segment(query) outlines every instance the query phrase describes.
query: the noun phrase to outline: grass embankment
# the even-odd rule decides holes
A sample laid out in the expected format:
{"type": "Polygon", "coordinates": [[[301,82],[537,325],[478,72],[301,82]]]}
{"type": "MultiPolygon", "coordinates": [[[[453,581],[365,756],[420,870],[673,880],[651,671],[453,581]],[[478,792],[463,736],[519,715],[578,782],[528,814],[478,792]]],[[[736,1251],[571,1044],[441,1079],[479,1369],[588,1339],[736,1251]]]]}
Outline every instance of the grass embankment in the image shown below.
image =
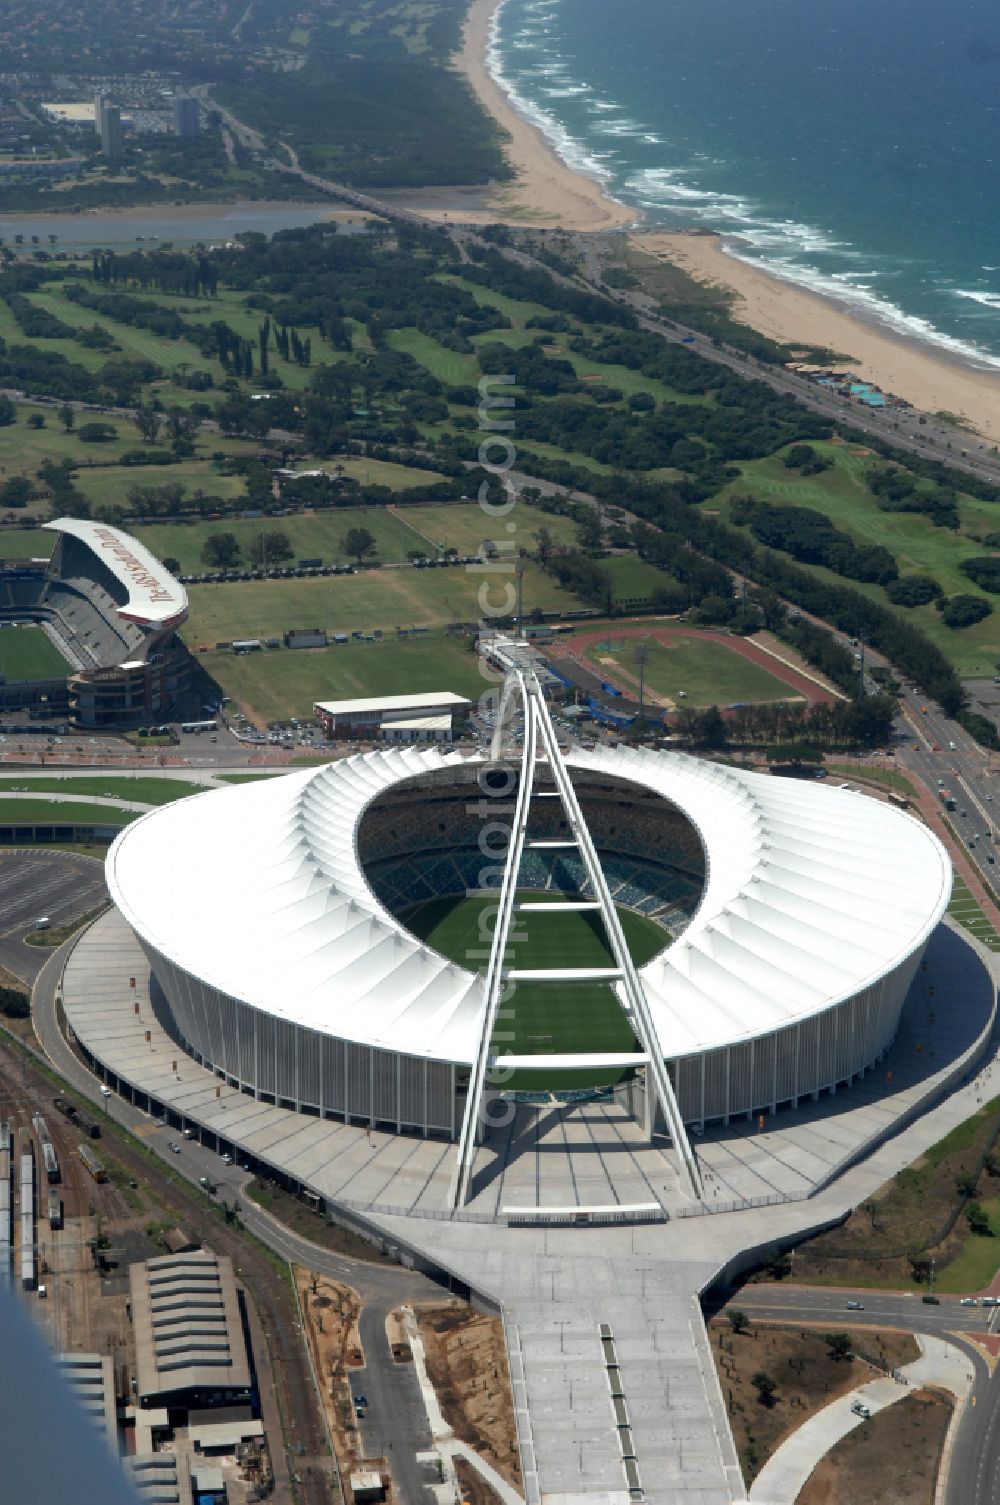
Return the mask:
{"type": "MultiPolygon", "coordinates": [[[[629,1052],[637,1048],[633,1031],[610,985],[605,982],[516,982],[493,1042],[495,1050],[524,1055],[571,1053],[629,1052]]],[[[519,914],[517,939],[508,942],[506,965],[523,969],[598,968],[614,965],[603,924],[593,912],[564,912],[519,914]]],[[[485,939],[488,946],[495,898],[446,898],[430,900],[405,913],[404,924],[446,957],[467,966],[478,966],[485,939]]],[[[622,1078],[621,1070],[516,1072],[506,1086],[527,1090],[561,1090],[612,1083],[622,1078]]],[[[618,910],[632,958],[641,966],[670,941],[661,926],[628,909],[618,910]]],[[[525,891],[518,899],[559,898],[555,892],[539,895],[525,891]]]]}
{"type": "Polygon", "coordinates": [[[112,805],[96,805],[73,801],[56,801],[24,797],[17,799],[0,799],[0,826],[123,826],[138,818],[137,814],[112,805]]]}
{"type": "Polygon", "coordinates": [[[255,1178],[245,1189],[245,1194],[260,1207],[297,1235],[321,1247],[356,1259],[374,1263],[393,1263],[378,1252],[374,1246],[349,1230],[331,1222],[298,1199],[271,1182],[255,1178]]]}
{"type": "MultiPolygon", "coordinates": [[[[54,775],[36,776],[26,773],[16,777],[0,779],[0,792],[27,789],[31,794],[56,793],[66,795],[95,795],[138,804],[160,805],[204,791],[208,786],[178,779],[137,776],[133,777],[101,775],[64,776],[54,775]]],[[[58,812],[61,802],[51,802],[50,808],[58,812]]]]}
{"type": "Polygon", "coordinates": [[[845,778],[873,782],[880,784],[911,797],[916,797],[917,791],[912,782],[903,775],[891,769],[873,767],[866,765],[831,763],[825,765],[829,772],[839,774],[845,778]]]}
{"type": "Polygon", "coordinates": [[[787,701],[797,698],[792,690],[775,676],[737,652],[717,642],[690,637],[678,637],[668,641],[631,637],[615,638],[613,631],[606,640],[588,647],[585,657],[596,674],[621,668],[637,690],[640,670],[637,655],[641,647],[646,653],[645,686],[672,704],[696,707],[753,702],[787,701]]]}
{"type": "Polygon", "coordinates": [[[993,1098],[857,1207],[842,1226],[802,1245],[795,1253],[795,1278],[807,1284],[913,1289],[926,1282],[931,1259],[935,1262],[935,1288],[947,1294],[972,1294],[988,1285],[1000,1267],[1000,1159],[993,1147],[1000,1131],[1000,1098],[993,1098]],[[991,1235],[971,1234],[965,1210],[972,1202],[979,1203],[990,1222],[991,1235]]]}
{"type": "Polygon", "coordinates": [[[952,893],[948,908],[949,914],[964,928],[978,940],[992,950],[996,951],[1000,950],[1000,936],[963,879],[958,873],[954,873],[952,893]]]}
{"type": "MultiPolygon", "coordinates": [[[[705,505],[729,523],[729,499],[735,495],[751,495],[775,505],[795,505],[826,515],[859,545],[882,545],[894,555],[902,577],[926,577],[937,581],[946,594],[977,595],[995,606],[996,598],[983,591],[958,568],[963,560],[983,553],[982,537],[997,528],[994,513],[987,503],[960,494],[958,502],[959,531],[936,527],[924,514],[882,511],[866,483],[866,476],[886,463],[867,451],[857,451],[844,444],[812,442],[813,449],[833,461],[831,468],[814,476],[804,476],[784,466],[782,454],[740,463],[741,476],[705,505]]],[[[948,629],[933,605],[915,608],[894,608],[903,619],[920,627],[949,657],[962,677],[990,676],[995,672],[997,631],[995,615],[967,629],[948,629]]],[[[799,564],[828,582],[846,585],[884,606],[890,605],[881,586],[844,579],[820,565],[799,564]]],[[[918,490],[931,490],[931,482],[919,481],[918,490]]]]}
{"type": "Polygon", "coordinates": [[[836,1359],[822,1332],[751,1323],[746,1332],[735,1333],[727,1315],[721,1313],[708,1324],[709,1337],[745,1479],[749,1485],[785,1438],[825,1405],[873,1377],[874,1370],[866,1358],[892,1370],[919,1358],[919,1349],[912,1335],[868,1329],[847,1330],[838,1324],[833,1331],[847,1332],[853,1341],[851,1356],[836,1359]],[[763,1403],[753,1380],[764,1375],[775,1385],[770,1404],[763,1403]]]}

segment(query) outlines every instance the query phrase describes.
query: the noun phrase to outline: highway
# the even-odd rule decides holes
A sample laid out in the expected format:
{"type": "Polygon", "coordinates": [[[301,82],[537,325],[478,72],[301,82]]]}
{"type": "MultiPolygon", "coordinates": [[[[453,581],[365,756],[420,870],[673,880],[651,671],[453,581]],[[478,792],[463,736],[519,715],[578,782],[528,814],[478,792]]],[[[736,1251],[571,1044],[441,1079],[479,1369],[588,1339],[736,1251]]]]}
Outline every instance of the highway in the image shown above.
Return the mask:
{"type": "Polygon", "coordinates": [[[829,1331],[853,1327],[889,1327],[935,1335],[957,1344],[967,1356],[975,1383],[959,1424],[946,1483],[945,1505],[995,1505],[1000,1496],[1000,1369],[993,1375],[984,1357],[961,1335],[984,1336],[1000,1329],[1000,1308],[962,1308],[957,1297],[940,1296],[940,1305],[924,1305],[919,1291],[902,1293],[880,1290],[804,1287],[783,1283],[744,1286],[726,1304],[762,1321],[829,1324],[829,1331]],[[863,1311],[848,1311],[848,1300],[862,1300],[863,1311]]]}

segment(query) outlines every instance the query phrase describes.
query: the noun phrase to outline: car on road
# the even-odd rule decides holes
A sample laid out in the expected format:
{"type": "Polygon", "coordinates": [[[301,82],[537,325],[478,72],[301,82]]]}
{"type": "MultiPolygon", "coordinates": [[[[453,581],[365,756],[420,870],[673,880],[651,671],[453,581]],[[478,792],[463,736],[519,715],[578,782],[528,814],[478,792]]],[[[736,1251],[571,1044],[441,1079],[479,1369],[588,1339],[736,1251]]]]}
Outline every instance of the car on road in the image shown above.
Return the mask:
{"type": "Polygon", "coordinates": [[[931,1294],[925,1294],[922,1298],[922,1302],[925,1304],[936,1305],[940,1304],[940,1299],[937,1295],[931,1294]]]}
{"type": "Polygon", "coordinates": [[[967,1297],[961,1299],[959,1305],[965,1307],[974,1307],[978,1306],[977,1298],[967,1297]]]}
{"type": "Polygon", "coordinates": [[[111,1089],[105,1085],[101,1085],[100,1092],[103,1097],[111,1097],[111,1089]]]}
{"type": "Polygon", "coordinates": [[[175,1154],[181,1153],[181,1145],[174,1141],[170,1141],[167,1146],[169,1151],[175,1154]]]}
{"type": "Polygon", "coordinates": [[[217,1188],[215,1184],[207,1177],[202,1176],[198,1180],[198,1185],[202,1187],[209,1195],[215,1195],[217,1188]]]}
{"type": "Polygon", "coordinates": [[[995,1307],[1000,1305],[1000,1298],[992,1296],[984,1296],[981,1301],[981,1305],[984,1307],[995,1307]]]}
{"type": "Polygon", "coordinates": [[[846,1304],[846,1310],[864,1310],[864,1303],[858,1300],[849,1300],[846,1304]]]}
{"type": "Polygon", "coordinates": [[[233,1164],[233,1157],[230,1153],[226,1153],[222,1155],[222,1160],[225,1165],[229,1166],[233,1164]]]}
{"type": "Polygon", "coordinates": [[[871,1415],[870,1407],[859,1401],[855,1401],[852,1405],[851,1409],[852,1413],[864,1419],[869,1419],[871,1415]]]}

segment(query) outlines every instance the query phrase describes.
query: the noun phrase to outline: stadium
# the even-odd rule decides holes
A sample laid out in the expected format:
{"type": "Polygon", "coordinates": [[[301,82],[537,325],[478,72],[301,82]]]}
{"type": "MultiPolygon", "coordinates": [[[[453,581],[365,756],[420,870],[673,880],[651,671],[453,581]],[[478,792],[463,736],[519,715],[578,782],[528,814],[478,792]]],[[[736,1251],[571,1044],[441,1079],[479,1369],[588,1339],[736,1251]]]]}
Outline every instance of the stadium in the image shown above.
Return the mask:
{"type": "Polygon", "coordinates": [[[952,868],[936,837],[905,813],[854,793],[737,770],[679,754],[606,747],[560,755],[553,738],[542,757],[527,716],[521,763],[411,747],[360,754],[326,766],[187,799],[146,815],[125,830],[108,853],[107,876],[112,898],[144,950],[159,988],[161,1019],[183,1048],[235,1088],[258,1100],[310,1115],[461,1142],[483,1101],[612,1094],[650,1135],[662,1124],[680,1149],[688,1126],[798,1103],[863,1074],[893,1042],[904,999],[950,896],[952,868]],[[505,1007],[491,1005],[493,980],[505,1007]]]}
{"type": "Polygon", "coordinates": [[[97,522],[62,517],[44,526],[59,534],[50,560],[5,561],[0,569],[0,711],[25,710],[31,719],[56,718],[80,729],[121,729],[167,719],[183,697],[188,684],[190,660],[174,631],[187,618],[187,592],[141,544],[119,529],[97,522]]]}

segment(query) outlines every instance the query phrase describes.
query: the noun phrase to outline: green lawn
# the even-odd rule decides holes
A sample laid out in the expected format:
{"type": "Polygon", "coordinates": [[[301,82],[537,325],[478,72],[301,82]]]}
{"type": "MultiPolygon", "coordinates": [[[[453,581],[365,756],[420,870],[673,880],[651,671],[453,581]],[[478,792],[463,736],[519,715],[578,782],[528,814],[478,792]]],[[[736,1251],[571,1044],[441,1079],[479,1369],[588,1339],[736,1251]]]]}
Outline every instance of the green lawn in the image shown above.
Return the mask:
{"type": "Polygon", "coordinates": [[[40,626],[4,626],[0,631],[0,676],[8,682],[64,678],[71,667],[40,626]]]}
{"type": "Polygon", "coordinates": [[[90,825],[123,826],[138,818],[136,814],[111,806],[104,806],[72,801],[58,802],[51,800],[25,798],[21,799],[0,799],[0,825],[90,825]]]}
{"type": "Polygon", "coordinates": [[[162,805],[190,795],[204,792],[209,787],[178,779],[136,776],[104,775],[61,777],[57,775],[35,776],[28,772],[15,777],[0,778],[0,792],[28,788],[29,792],[100,796],[135,803],[162,805]]]}
{"type": "MultiPolygon", "coordinates": [[[[289,628],[316,625],[332,631],[369,631],[376,626],[390,632],[397,626],[442,626],[450,622],[479,619],[483,602],[496,609],[507,604],[506,587],[512,577],[506,573],[480,574],[458,565],[450,568],[419,570],[411,568],[367,570],[348,576],[198,585],[189,587],[191,615],[183,634],[189,643],[209,644],[241,638],[277,636],[289,628]]],[[[530,563],[524,578],[524,605],[526,613],[537,607],[561,612],[580,608],[578,600],[530,563]]]]}
{"type": "Polygon", "coordinates": [[[650,600],[656,593],[666,598],[664,604],[670,606],[672,597],[680,610],[686,603],[685,591],[676,580],[648,562],[630,555],[615,555],[601,561],[601,567],[607,571],[611,577],[617,602],[650,600]]]}
{"type": "Polygon", "coordinates": [[[477,553],[484,542],[489,540],[506,545],[508,541],[531,552],[536,549],[536,533],[544,526],[558,545],[576,546],[577,528],[572,518],[546,512],[520,500],[505,519],[492,519],[477,503],[406,506],[400,509],[411,527],[421,535],[421,542],[428,541],[443,547],[453,547],[463,556],[477,553]],[[514,533],[507,533],[507,523],[514,524],[514,533]]]}
{"type": "Polygon", "coordinates": [[[917,791],[912,782],[903,775],[893,770],[847,764],[832,763],[825,765],[830,772],[839,773],[845,778],[852,778],[868,780],[884,785],[908,796],[916,797],[917,791]]]}
{"type": "Polygon", "coordinates": [[[489,685],[479,671],[479,659],[469,651],[468,640],[437,635],[413,640],[397,640],[394,635],[380,643],[360,643],[314,650],[275,650],[238,656],[214,651],[198,655],[200,663],[245,712],[259,723],[309,717],[316,700],[347,698],[365,695],[450,690],[476,700],[489,685]]]}
{"type": "MultiPolygon", "coordinates": [[[[636,1049],[633,1031],[608,983],[516,983],[494,1036],[493,1049],[528,1055],[575,1052],[585,1054],[636,1049]]],[[[613,962],[603,925],[593,912],[562,912],[549,915],[533,914],[517,916],[518,929],[527,933],[507,949],[506,964],[523,968],[607,966],[613,962]]],[[[495,898],[450,897],[428,901],[405,913],[406,926],[444,955],[466,966],[479,967],[483,943],[482,914],[495,908],[495,898]]],[[[621,1078],[621,1071],[517,1072],[506,1085],[531,1090],[548,1090],[607,1085],[621,1078]]],[[[618,911],[632,956],[641,966],[671,941],[660,925],[623,907],[618,911]]]]}
{"type": "Polygon", "coordinates": [[[966,929],[977,939],[992,950],[1000,951],[1000,937],[961,876],[954,872],[952,894],[948,907],[948,912],[962,927],[966,929]]]}
{"type": "MultiPolygon", "coordinates": [[[[982,596],[996,606],[996,599],[983,592],[957,568],[962,560],[983,553],[977,539],[990,524],[990,509],[970,498],[959,498],[960,533],[937,527],[922,515],[880,511],[864,480],[875,461],[872,457],[854,454],[845,446],[815,442],[812,447],[834,460],[832,469],[808,478],[786,469],[780,455],[742,463],[740,478],[706,505],[729,522],[728,499],[733,495],[754,495],[775,505],[792,504],[826,514],[858,543],[885,546],[895,557],[902,576],[926,575],[938,581],[946,592],[982,596]]],[[[904,619],[918,625],[947,654],[962,677],[993,674],[997,655],[998,626],[996,614],[971,628],[955,631],[945,626],[933,606],[917,608],[895,608],[904,619]]],[[[889,604],[882,587],[844,579],[820,566],[798,565],[814,571],[825,580],[859,591],[885,607],[889,604]]]]}
{"type": "Polygon", "coordinates": [[[675,703],[684,703],[694,707],[755,702],[785,701],[795,698],[789,688],[769,672],[716,642],[684,637],[665,643],[652,638],[614,637],[613,631],[605,641],[587,647],[586,658],[597,673],[619,666],[638,681],[639,667],[636,655],[640,644],[646,648],[645,684],[649,689],[675,703]]]}

